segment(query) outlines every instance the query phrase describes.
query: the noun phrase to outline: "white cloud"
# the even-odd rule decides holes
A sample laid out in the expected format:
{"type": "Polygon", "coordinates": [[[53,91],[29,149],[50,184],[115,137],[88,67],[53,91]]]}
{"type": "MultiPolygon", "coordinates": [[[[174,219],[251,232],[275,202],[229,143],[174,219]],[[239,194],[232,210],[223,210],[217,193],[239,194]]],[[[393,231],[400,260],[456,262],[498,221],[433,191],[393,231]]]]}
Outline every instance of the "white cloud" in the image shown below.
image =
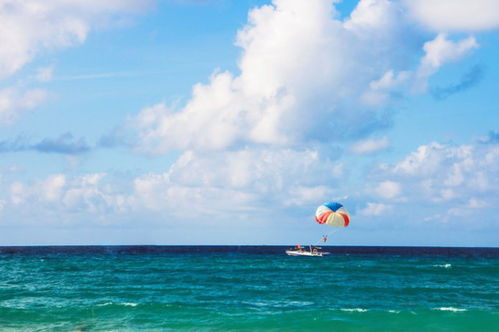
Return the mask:
{"type": "Polygon", "coordinates": [[[397,36],[397,32],[389,31],[397,27],[400,23],[401,14],[398,4],[387,0],[361,0],[351,13],[349,18],[345,20],[343,24],[345,28],[350,31],[354,31],[357,35],[364,39],[368,39],[372,38],[390,40],[395,36],[397,36]]]}
{"type": "MultiPolygon", "coordinates": [[[[3,213],[15,211],[45,217],[60,213],[62,219],[71,220],[75,213],[97,223],[113,213],[113,217],[146,213],[169,216],[166,222],[178,219],[189,221],[196,215],[198,224],[252,216],[252,220],[269,219],[270,214],[285,211],[289,217],[295,209],[313,208],[317,202],[351,193],[362,179],[348,179],[348,172],[357,170],[329,159],[326,144],[343,140],[355,140],[352,151],[359,154],[374,152],[388,147],[390,143],[386,137],[362,140],[382,125],[383,111],[375,108],[390,101],[392,91],[406,91],[417,73],[426,80],[446,63],[457,60],[478,46],[473,37],[452,41],[442,34],[425,44],[417,45],[410,36],[417,33],[405,22],[398,4],[380,0],[362,0],[349,19],[337,20],[330,0],[276,0],[273,5],[263,6],[250,11],[248,24],[238,33],[237,44],[243,49],[239,64],[240,73],[215,72],[208,83],[194,85],[191,98],[184,107],[176,108],[160,104],[144,109],[131,121],[139,133],[139,150],[155,153],[164,153],[173,149],[187,150],[166,172],[142,174],[124,185],[115,183],[106,174],[90,174],[83,176],[54,175],[34,182],[15,182],[10,185],[3,213]],[[419,63],[412,58],[413,50],[426,51],[419,63]]],[[[359,216],[387,215],[395,210],[395,204],[407,204],[399,198],[402,193],[410,197],[410,203],[452,207],[460,205],[477,210],[497,205],[498,150],[492,145],[463,145],[458,147],[432,143],[421,147],[399,162],[381,167],[366,191],[358,191],[359,216]]],[[[50,34],[58,29],[57,22],[47,27],[48,35],[39,37],[16,51],[21,55],[19,64],[4,62],[3,75],[15,72],[40,51],[82,43],[100,13],[110,13],[104,1],[75,19],[76,25],[72,28],[62,25],[60,39],[51,39],[50,34]]],[[[28,109],[37,102],[0,102],[0,115],[12,122],[19,110],[28,109]]],[[[5,100],[14,100],[8,93],[24,96],[21,91],[3,90],[5,100]]],[[[40,72],[40,78],[50,78],[50,71],[40,72]]],[[[66,6],[85,6],[83,0],[66,6]]],[[[405,211],[416,210],[412,206],[405,211]]]]}
{"type": "Polygon", "coordinates": [[[398,174],[414,176],[430,176],[441,170],[443,165],[447,162],[451,162],[455,159],[458,158],[466,160],[466,157],[469,157],[472,151],[472,147],[468,145],[464,145],[454,148],[436,142],[418,147],[417,151],[411,153],[400,162],[394,165],[393,172],[398,174]]]}
{"type": "Polygon", "coordinates": [[[33,109],[47,99],[47,91],[40,89],[34,89],[23,91],[13,88],[8,88],[6,89],[0,90],[0,126],[9,124],[15,121],[19,116],[19,114],[27,110],[33,109]]]}
{"type": "Polygon", "coordinates": [[[383,150],[389,147],[390,143],[389,139],[386,137],[382,137],[378,139],[368,139],[364,140],[354,143],[351,147],[352,152],[356,154],[366,154],[376,152],[382,150],[383,150]]]}
{"type": "Polygon", "coordinates": [[[291,188],[287,199],[283,205],[298,206],[305,204],[311,204],[327,200],[331,198],[334,192],[333,188],[332,188],[327,185],[318,185],[314,186],[296,186],[291,188]]]}
{"type": "Polygon", "coordinates": [[[236,222],[264,223],[272,228],[284,219],[312,213],[317,203],[349,194],[347,207],[351,207],[355,218],[361,223],[363,218],[373,216],[384,216],[383,222],[393,223],[396,212],[399,226],[416,225],[426,220],[467,224],[470,215],[477,219],[473,227],[489,222],[499,201],[498,183],[499,145],[481,143],[457,146],[432,143],[420,148],[396,163],[383,165],[367,179],[361,179],[368,190],[356,190],[357,178],[350,177],[359,170],[327,158],[323,151],[264,148],[209,152],[185,151],[166,172],[143,174],[125,181],[100,173],[75,176],[57,174],[32,182],[7,182],[8,196],[0,197],[5,202],[2,212],[2,220],[15,213],[17,222],[62,223],[121,223],[125,220],[140,220],[146,224],[159,221],[165,225],[181,224],[211,227],[231,226],[236,222]]]}
{"type": "Polygon", "coordinates": [[[278,210],[291,205],[314,204],[318,201],[326,200],[339,189],[334,187],[343,173],[342,165],[323,158],[314,150],[295,151],[287,149],[273,150],[266,149],[262,150],[244,149],[230,152],[212,152],[208,154],[190,151],[184,153],[165,174],[146,174],[134,180],[136,203],[155,210],[165,210],[183,212],[189,210],[192,205],[196,206],[196,211],[189,212],[195,214],[216,215],[225,217],[233,211],[244,213],[273,210],[278,210]]]}
{"type": "Polygon", "coordinates": [[[381,203],[378,203],[368,202],[365,208],[360,210],[359,214],[366,216],[376,216],[385,215],[393,210],[393,206],[381,203]]]}
{"type": "Polygon", "coordinates": [[[443,221],[448,221],[450,217],[467,217],[476,214],[478,210],[482,209],[488,205],[485,201],[479,200],[474,198],[470,198],[466,204],[455,207],[449,208],[447,211],[447,216],[444,216],[443,221]]]}
{"type": "Polygon", "coordinates": [[[114,186],[108,185],[104,181],[106,175],[102,173],[94,173],[80,176],[68,177],[62,174],[56,174],[32,183],[15,182],[11,184],[9,189],[10,197],[4,208],[15,212],[19,222],[26,221],[35,221],[50,223],[59,222],[64,223],[71,222],[76,215],[95,218],[95,222],[100,222],[112,212],[118,214],[130,208],[126,200],[129,196],[122,193],[114,186]],[[53,220],[54,214],[58,216],[57,220],[53,220]]]}
{"type": "Polygon", "coordinates": [[[377,187],[375,189],[375,193],[381,197],[387,199],[392,199],[400,195],[401,191],[401,187],[400,184],[394,181],[384,181],[380,183],[379,183],[377,187]]]}
{"type": "Polygon", "coordinates": [[[196,149],[222,150],[249,144],[263,144],[276,147],[297,146],[312,142],[336,142],[364,137],[390,123],[383,106],[409,92],[426,92],[427,79],[445,64],[459,59],[479,46],[474,38],[469,37],[456,42],[448,39],[445,34],[439,34],[434,40],[419,44],[422,34],[406,16],[404,4],[385,0],[361,0],[346,20],[338,20],[332,0],[310,0],[305,3],[300,0],[274,0],[272,4],[253,9],[249,14],[247,25],[238,32],[236,44],[243,50],[238,63],[240,75],[224,71],[214,73],[207,84],[195,84],[191,98],[184,107],[177,108],[159,104],[142,110],[130,123],[138,135],[137,148],[143,152],[159,154],[173,150],[196,149]],[[418,65],[410,67],[414,60],[411,56],[422,49],[426,52],[418,65]]]}
{"type": "Polygon", "coordinates": [[[421,146],[398,161],[390,164],[380,164],[364,179],[364,188],[356,196],[357,206],[368,205],[358,211],[358,217],[378,214],[392,216],[385,220],[392,223],[394,227],[422,227],[422,222],[437,222],[442,229],[452,227],[464,230],[494,229],[499,211],[499,144],[495,141],[476,141],[472,144],[452,145],[433,142],[421,146]],[[378,201],[369,205],[372,201],[378,201]]]}
{"type": "MultiPolygon", "coordinates": [[[[405,53],[394,50],[415,48],[403,34],[411,28],[405,25],[398,5],[382,0],[362,0],[349,19],[342,21],[335,19],[334,8],[331,1],[325,0],[300,1],[296,0],[275,0],[273,4],[254,9],[249,14],[249,23],[238,32],[237,43],[243,50],[239,61],[240,75],[224,72],[214,73],[207,84],[198,84],[194,86],[191,99],[183,108],[177,109],[160,104],[142,110],[136,118],[131,121],[139,135],[138,149],[153,153],[164,153],[171,150],[196,149],[224,149],[245,144],[264,144],[274,146],[292,146],[313,141],[329,142],[362,137],[387,123],[382,110],[367,110],[360,102],[356,102],[373,81],[378,79],[395,65],[401,65],[406,62],[405,53]]],[[[403,80],[406,74],[399,74],[391,80],[403,80]]]]}
{"type": "Polygon", "coordinates": [[[319,202],[343,194],[340,180],[344,174],[342,165],[321,156],[317,151],[311,150],[296,151],[287,149],[237,150],[238,151],[206,153],[187,151],[164,173],[151,173],[141,175],[124,184],[103,173],[98,173],[72,177],[61,174],[56,174],[32,183],[24,182],[15,182],[10,185],[8,203],[5,208],[11,212],[18,211],[18,220],[31,220],[34,214],[37,220],[49,220],[56,214],[60,222],[76,222],[80,216],[98,223],[125,215],[140,216],[151,212],[160,215],[168,216],[168,221],[181,220],[188,222],[197,216],[196,223],[222,223],[235,219],[253,218],[268,221],[270,215],[297,207],[314,206],[319,202]]]}
{"type": "Polygon", "coordinates": [[[395,74],[393,70],[386,71],[381,78],[371,81],[368,89],[361,97],[361,99],[366,105],[374,107],[386,104],[390,100],[392,92],[397,92],[401,94],[406,89],[409,84],[410,80],[415,74],[411,71],[402,71],[395,74]]]}
{"type": "Polygon", "coordinates": [[[474,49],[479,47],[474,37],[469,37],[456,42],[447,39],[445,34],[440,33],[434,40],[425,43],[423,47],[425,55],[422,59],[416,74],[416,90],[422,92],[426,91],[427,80],[430,76],[437,72],[442,65],[448,62],[456,61],[474,49]]]}
{"type": "Polygon", "coordinates": [[[437,72],[444,64],[456,61],[462,58],[468,54],[474,49],[480,47],[474,37],[468,37],[456,42],[448,39],[446,34],[440,33],[432,40],[424,43],[423,48],[425,54],[421,59],[419,66],[413,70],[404,70],[396,72],[392,69],[388,70],[379,78],[371,81],[366,91],[362,94],[361,99],[367,106],[374,107],[387,104],[390,100],[393,94],[398,95],[403,95],[408,92],[419,94],[427,92],[428,79],[437,72]]]}
{"type": "MultiPolygon", "coordinates": [[[[143,1],[121,0],[99,1],[91,0],[85,1],[47,0],[43,1],[31,0],[20,1],[14,0],[0,0],[0,79],[8,78],[16,73],[40,53],[47,52],[83,43],[91,29],[107,24],[117,18],[120,14],[140,11],[149,6],[150,0],[143,1]]],[[[40,89],[24,89],[24,91],[17,87],[0,89],[0,125],[10,124],[16,120],[22,111],[35,108],[46,99],[47,93],[40,89]]],[[[53,67],[40,67],[30,80],[34,79],[40,82],[46,82],[52,79],[53,67]]]]}
{"type": "Polygon", "coordinates": [[[114,0],[109,1],[81,0],[71,1],[48,0],[44,1],[28,0],[23,1],[3,0],[0,4],[0,51],[0,78],[4,78],[15,73],[41,52],[81,44],[86,38],[89,30],[98,25],[102,25],[115,14],[138,11],[149,5],[150,1],[114,0]]]}
{"type": "Polygon", "coordinates": [[[470,198],[468,202],[468,203],[467,207],[470,208],[475,209],[479,209],[483,208],[487,206],[487,204],[485,201],[473,198],[470,198]]]}
{"type": "Polygon", "coordinates": [[[499,28],[499,2],[496,0],[475,0],[471,1],[465,0],[420,0],[416,1],[406,0],[405,4],[408,8],[411,15],[416,19],[429,28],[439,32],[448,32],[453,31],[462,32],[486,30],[499,28]]]}
{"type": "Polygon", "coordinates": [[[397,86],[406,81],[410,76],[410,72],[402,72],[395,74],[393,70],[389,70],[378,80],[370,82],[369,86],[372,90],[376,90],[389,89],[397,86]]]}
{"type": "Polygon", "coordinates": [[[57,174],[49,177],[48,179],[44,181],[42,188],[41,186],[42,192],[42,198],[50,202],[57,202],[61,197],[63,188],[66,183],[66,179],[65,175],[61,174],[57,174]]]}
{"type": "Polygon", "coordinates": [[[499,144],[467,144],[456,146],[447,145],[436,143],[421,146],[399,162],[390,165],[382,164],[376,178],[386,184],[382,187],[378,185],[379,193],[385,192],[385,198],[398,194],[397,186],[393,186],[394,191],[389,190],[392,186],[387,184],[392,182],[401,184],[406,188],[411,188],[404,191],[404,196],[408,197],[407,201],[413,203],[431,203],[443,207],[448,206],[452,207],[458,204],[460,209],[476,209],[488,206],[497,206],[499,194],[499,148],[499,144]]]}
{"type": "Polygon", "coordinates": [[[18,182],[15,182],[10,185],[10,198],[11,202],[15,205],[18,205],[24,203],[29,193],[28,192],[29,189],[22,183],[18,182]]]}
{"type": "Polygon", "coordinates": [[[474,37],[469,37],[458,42],[448,41],[445,34],[438,34],[434,40],[425,43],[423,47],[426,53],[422,61],[421,66],[426,67],[437,68],[441,66],[446,62],[453,61],[461,57],[472,49],[477,48],[478,45],[474,37]]]}

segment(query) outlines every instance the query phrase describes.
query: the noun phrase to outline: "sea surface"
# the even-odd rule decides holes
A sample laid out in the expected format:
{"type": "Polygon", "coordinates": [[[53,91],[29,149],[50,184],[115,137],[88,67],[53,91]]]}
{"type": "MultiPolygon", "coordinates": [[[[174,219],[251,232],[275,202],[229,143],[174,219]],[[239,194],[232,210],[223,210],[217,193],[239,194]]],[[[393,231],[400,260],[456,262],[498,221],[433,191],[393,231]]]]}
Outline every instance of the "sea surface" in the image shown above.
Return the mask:
{"type": "Polygon", "coordinates": [[[324,248],[332,254],[325,257],[288,257],[283,251],[288,247],[274,246],[64,246],[60,247],[0,247],[0,331],[120,331],[207,330],[349,331],[499,331],[499,248],[350,247],[334,247],[324,248]]]}

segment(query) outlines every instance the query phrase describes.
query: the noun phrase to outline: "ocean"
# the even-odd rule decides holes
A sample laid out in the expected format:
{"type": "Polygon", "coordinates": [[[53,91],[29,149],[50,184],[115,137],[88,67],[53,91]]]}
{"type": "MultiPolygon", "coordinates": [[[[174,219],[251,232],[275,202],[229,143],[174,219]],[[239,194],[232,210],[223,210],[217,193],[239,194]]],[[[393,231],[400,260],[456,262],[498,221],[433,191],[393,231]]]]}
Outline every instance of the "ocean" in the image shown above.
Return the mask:
{"type": "Polygon", "coordinates": [[[283,246],[56,246],[52,247],[0,247],[0,331],[155,331],[182,330],[199,331],[254,330],[301,331],[499,331],[499,248],[353,247],[324,247],[331,255],[324,257],[292,257],[285,255],[283,246]]]}

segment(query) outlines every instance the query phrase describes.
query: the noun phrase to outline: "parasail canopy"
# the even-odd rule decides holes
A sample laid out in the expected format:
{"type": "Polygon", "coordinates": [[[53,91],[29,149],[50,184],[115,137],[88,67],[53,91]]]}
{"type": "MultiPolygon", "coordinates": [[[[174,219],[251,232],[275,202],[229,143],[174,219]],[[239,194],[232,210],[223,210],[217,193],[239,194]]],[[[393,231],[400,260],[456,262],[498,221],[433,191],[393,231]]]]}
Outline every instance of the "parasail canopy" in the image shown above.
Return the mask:
{"type": "Polygon", "coordinates": [[[350,220],[350,216],[346,209],[344,208],[342,204],[335,202],[328,202],[319,206],[316,211],[315,217],[316,221],[320,224],[325,224],[338,227],[348,227],[350,220]]]}

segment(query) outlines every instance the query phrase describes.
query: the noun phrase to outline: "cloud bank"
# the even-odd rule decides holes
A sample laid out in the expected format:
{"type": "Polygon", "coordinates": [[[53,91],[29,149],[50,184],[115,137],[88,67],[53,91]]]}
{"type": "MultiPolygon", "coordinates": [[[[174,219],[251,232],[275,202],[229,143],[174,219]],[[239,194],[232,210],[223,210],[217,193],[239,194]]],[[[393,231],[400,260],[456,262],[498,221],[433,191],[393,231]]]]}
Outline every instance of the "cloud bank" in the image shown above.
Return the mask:
{"type": "MultiPolygon", "coordinates": [[[[401,101],[432,91],[428,81],[443,67],[471,55],[479,49],[479,38],[468,33],[498,28],[494,2],[480,0],[476,2],[444,1],[457,15],[427,1],[414,2],[378,0],[361,0],[348,18],[340,19],[332,0],[276,0],[250,11],[247,24],[237,33],[236,43],[241,49],[237,72],[216,70],[207,82],[194,85],[190,99],[184,105],[176,107],[159,103],[143,109],[128,122],[136,138],[134,148],[140,152],[160,155],[179,150],[180,157],[163,171],[140,174],[119,180],[104,172],[79,175],[54,174],[39,180],[0,181],[0,213],[24,222],[120,224],[125,220],[159,220],[170,225],[179,220],[201,228],[213,224],[236,227],[234,222],[248,221],[275,224],[285,218],[291,219],[305,216],[319,202],[336,198],[348,201],[359,225],[395,216],[407,223],[459,221],[469,226],[470,213],[481,215],[497,206],[499,153],[495,131],[487,139],[457,146],[435,142],[425,144],[398,161],[357,166],[354,159],[386,150],[392,143],[382,131],[393,124],[392,114],[401,101]],[[351,154],[344,158],[346,147],[350,147],[351,154]],[[480,14],[463,16],[466,11],[480,14]]],[[[137,2],[115,1],[103,3],[78,2],[47,2],[46,7],[35,2],[15,3],[1,7],[1,13],[18,19],[4,22],[28,22],[17,37],[22,43],[0,55],[0,75],[11,76],[41,52],[81,44],[91,29],[113,14],[137,9],[137,2]],[[69,15],[59,17],[61,11],[69,15]]],[[[66,135],[32,144],[17,142],[2,145],[4,150],[15,148],[69,154],[84,153],[89,147],[84,141],[66,135]]],[[[4,92],[3,103],[0,91],[0,122],[11,123],[21,111],[35,107],[43,98],[25,98],[33,101],[21,103],[23,92],[4,92]]],[[[128,146],[132,140],[120,130],[101,139],[100,146],[128,146]]],[[[447,95],[468,88],[476,78],[466,78],[440,95],[447,95]]],[[[39,80],[51,77],[49,70],[40,73],[39,80]]],[[[0,41],[9,39],[0,33],[0,41]]]]}
{"type": "Polygon", "coordinates": [[[497,175],[499,171],[499,145],[495,142],[491,141],[486,144],[481,143],[465,144],[456,146],[443,144],[434,142],[421,146],[398,162],[391,164],[381,164],[372,171],[371,183],[378,181],[377,187],[370,191],[370,196],[377,199],[381,204],[398,204],[402,210],[407,209],[409,204],[413,206],[413,216],[419,216],[423,220],[433,220],[443,222],[451,221],[465,223],[470,222],[471,217],[478,219],[483,216],[482,222],[475,223],[476,227],[483,222],[492,223],[490,216],[491,210],[497,210],[499,193],[499,181],[497,175]]]}
{"type": "Polygon", "coordinates": [[[370,175],[357,184],[353,181],[356,173],[345,167],[344,163],[332,160],[312,150],[297,151],[289,149],[271,150],[267,149],[259,150],[248,149],[229,152],[206,153],[187,151],[164,172],[142,174],[124,181],[106,173],[91,173],[79,176],[55,174],[33,182],[24,181],[0,182],[4,189],[0,199],[3,203],[2,216],[12,216],[15,212],[17,223],[78,224],[83,222],[96,225],[119,224],[145,218],[170,225],[181,221],[182,227],[226,227],[235,229],[238,223],[262,224],[272,228],[278,226],[277,220],[311,217],[317,202],[327,199],[337,199],[346,202],[356,221],[356,227],[372,227],[374,218],[388,227],[391,223],[417,229],[428,223],[451,224],[465,230],[483,227],[495,227],[489,213],[497,210],[499,193],[499,145],[495,142],[477,142],[463,145],[450,145],[431,143],[422,146],[394,163],[379,163],[371,168],[370,175]],[[343,197],[346,191],[352,197],[343,197]]]}

